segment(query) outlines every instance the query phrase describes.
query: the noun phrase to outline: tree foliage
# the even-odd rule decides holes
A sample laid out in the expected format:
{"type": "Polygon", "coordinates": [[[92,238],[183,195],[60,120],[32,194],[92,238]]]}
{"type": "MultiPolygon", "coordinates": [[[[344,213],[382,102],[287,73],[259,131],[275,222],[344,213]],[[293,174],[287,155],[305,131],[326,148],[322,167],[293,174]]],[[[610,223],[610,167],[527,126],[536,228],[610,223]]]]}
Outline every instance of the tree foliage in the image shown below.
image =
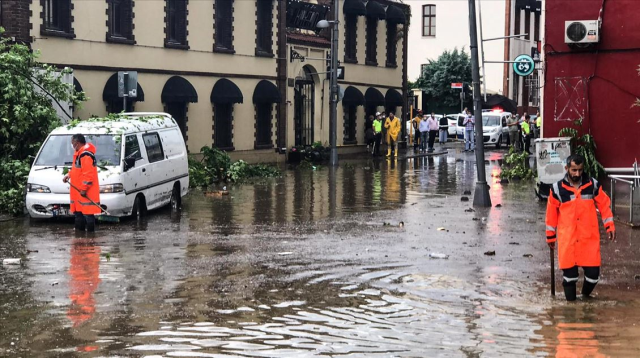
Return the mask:
{"type": "Polygon", "coordinates": [[[85,98],[84,93],[74,91],[73,85],[64,83],[61,78],[61,74],[71,73],[71,69],[58,70],[51,66],[37,62],[38,54],[25,45],[12,43],[3,36],[4,29],[0,28],[0,169],[0,211],[18,214],[22,212],[24,187],[28,174],[28,169],[41,144],[51,130],[61,124],[51,98],[70,103],[77,107],[85,98]],[[14,168],[10,172],[7,168],[14,168]]]}
{"type": "Polygon", "coordinates": [[[424,71],[419,79],[415,83],[416,87],[421,89],[430,97],[443,106],[450,107],[454,107],[460,105],[460,89],[451,89],[451,83],[464,83],[463,89],[466,94],[467,98],[470,98],[470,85],[472,81],[471,61],[469,56],[465,51],[455,48],[451,51],[446,51],[436,60],[429,60],[429,63],[425,65],[424,71]]]}
{"type": "Polygon", "coordinates": [[[605,173],[604,168],[596,157],[596,153],[597,147],[594,139],[591,134],[580,134],[580,129],[582,129],[583,122],[582,119],[578,119],[573,123],[576,128],[570,127],[565,127],[560,130],[558,135],[561,137],[570,137],[571,153],[578,154],[584,157],[585,159],[584,171],[590,176],[596,178],[601,178],[605,173]]]}

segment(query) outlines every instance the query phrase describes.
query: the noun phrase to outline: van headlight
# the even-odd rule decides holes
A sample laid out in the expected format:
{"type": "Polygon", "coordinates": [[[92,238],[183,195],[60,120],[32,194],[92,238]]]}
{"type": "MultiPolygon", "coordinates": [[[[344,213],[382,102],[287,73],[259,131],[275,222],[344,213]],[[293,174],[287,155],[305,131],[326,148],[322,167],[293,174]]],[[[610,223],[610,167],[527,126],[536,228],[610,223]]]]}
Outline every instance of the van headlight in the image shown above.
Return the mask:
{"type": "Polygon", "coordinates": [[[492,129],[491,128],[490,133],[497,133],[499,129],[498,127],[492,129]]]}
{"type": "Polygon", "coordinates": [[[27,192],[46,193],[51,193],[50,188],[46,186],[36,184],[28,183],[26,189],[27,187],[27,192]]]}
{"type": "Polygon", "coordinates": [[[119,184],[112,184],[100,185],[100,193],[119,193],[124,191],[124,188],[122,184],[118,183],[119,184]]]}

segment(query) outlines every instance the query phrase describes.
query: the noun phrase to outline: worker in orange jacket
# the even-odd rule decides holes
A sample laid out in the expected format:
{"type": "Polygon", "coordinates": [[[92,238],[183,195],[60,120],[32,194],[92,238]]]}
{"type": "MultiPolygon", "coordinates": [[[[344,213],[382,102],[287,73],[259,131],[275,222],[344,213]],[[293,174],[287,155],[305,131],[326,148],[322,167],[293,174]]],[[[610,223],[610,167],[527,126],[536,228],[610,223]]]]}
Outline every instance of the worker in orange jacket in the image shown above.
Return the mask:
{"type": "Polygon", "coordinates": [[[91,202],[92,201],[99,205],[100,199],[97,165],[95,156],[96,150],[94,145],[86,142],[84,135],[80,134],[74,134],[71,140],[71,144],[75,151],[71,169],[63,179],[65,183],[69,181],[76,188],[70,187],[70,211],[74,213],[75,217],[75,226],[76,230],[84,231],[85,229],[90,232],[95,231],[95,215],[100,214],[102,210],[91,202]]]}
{"type": "Polygon", "coordinates": [[[580,155],[572,155],[567,160],[566,169],[567,173],[564,179],[553,184],[547,204],[546,223],[546,229],[547,243],[552,250],[558,242],[559,268],[563,270],[563,283],[566,299],[570,301],[576,300],[576,284],[579,279],[578,267],[583,267],[585,279],[582,289],[582,297],[588,297],[598,282],[601,262],[600,249],[600,234],[596,208],[599,210],[610,241],[614,240],[616,235],[612,212],[610,208],[610,199],[604,191],[596,179],[591,178],[584,173],[584,158],[580,155]]]}

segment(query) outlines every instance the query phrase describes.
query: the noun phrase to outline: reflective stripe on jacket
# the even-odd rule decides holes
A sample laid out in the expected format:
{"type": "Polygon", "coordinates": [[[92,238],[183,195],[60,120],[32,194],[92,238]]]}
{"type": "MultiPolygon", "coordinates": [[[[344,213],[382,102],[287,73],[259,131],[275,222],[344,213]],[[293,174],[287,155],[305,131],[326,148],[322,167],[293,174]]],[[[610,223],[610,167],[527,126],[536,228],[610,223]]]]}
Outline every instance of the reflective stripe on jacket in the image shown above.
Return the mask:
{"type": "Polygon", "coordinates": [[[575,266],[600,266],[601,261],[600,250],[600,234],[596,208],[600,211],[604,225],[608,232],[615,230],[612,213],[610,207],[610,200],[596,179],[583,175],[581,186],[577,189],[570,184],[567,178],[563,180],[553,184],[548,200],[546,216],[546,228],[547,242],[558,242],[559,269],[566,269],[575,266]]]}
{"type": "Polygon", "coordinates": [[[72,187],[70,189],[70,212],[81,212],[86,215],[93,215],[101,213],[101,209],[92,203],[87,199],[89,198],[99,205],[100,199],[97,165],[95,158],[96,148],[90,143],[86,143],[80,150],[75,152],[72,167],[69,174],[71,184],[82,191],[86,191],[86,197],[83,197],[77,190],[72,187]]]}

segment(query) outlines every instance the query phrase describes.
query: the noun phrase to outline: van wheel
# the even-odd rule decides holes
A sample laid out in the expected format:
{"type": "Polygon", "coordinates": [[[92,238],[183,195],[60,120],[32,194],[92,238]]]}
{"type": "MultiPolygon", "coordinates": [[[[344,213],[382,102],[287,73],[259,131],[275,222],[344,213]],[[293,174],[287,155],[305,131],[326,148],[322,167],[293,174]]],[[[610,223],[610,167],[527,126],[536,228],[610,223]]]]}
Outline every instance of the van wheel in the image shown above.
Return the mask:
{"type": "Polygon", "coordinates": [[[137,219],[139,219],[146,215],[147,210],[145,201],[143,196],[141,195],[137,195],[134,201],[131,217],[137,219]]]}
{"type": "Polygon", "coordinates": [[[173,188],[170,200],[170,204],[172,211],[178,211],[181,209],[181,205],[180,184],[176,183],[173,188]]]}
{"type": "Polygon", "coordinates": [[[501,147],[502,139],[502,135],[501,135],[498,140],[496,144],[496,149],[500,149],[501,147]]]}

